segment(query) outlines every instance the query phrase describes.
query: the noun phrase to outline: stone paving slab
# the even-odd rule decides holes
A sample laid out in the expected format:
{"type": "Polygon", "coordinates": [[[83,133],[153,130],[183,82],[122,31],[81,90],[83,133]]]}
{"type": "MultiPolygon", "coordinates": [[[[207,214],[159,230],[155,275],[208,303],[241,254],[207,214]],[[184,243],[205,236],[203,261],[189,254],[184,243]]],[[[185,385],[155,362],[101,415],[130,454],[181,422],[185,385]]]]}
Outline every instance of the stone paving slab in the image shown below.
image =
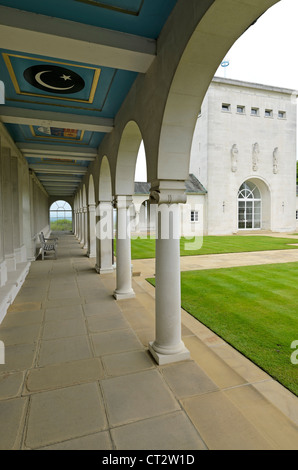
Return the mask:
{"type": "Polygon", "coordinates": [[[28,301],[24,302],[18,302],[16,301],[9,307],[8,312],[23,312],[36,310],[40,310],[41,308],[41,302],[32,302],[28,301]]]}
{"type": "Polygon", "coordinates": [[[280,448],[286,450],[297,450],[297,428],[294,424],[290,425],[288,419],[286,419],[282,412],[272,407],[266,398],[253,387],[249,385],[250,386],[226,390],[224,392],[225,396],[232,402],[255,427],[270,444],[273,448],[277,449],[280,448]]]}
{"type": "Polygon", "coordinates": [[[83,384],[72,387],[65,388],[32,395],[31,399],[25,443],[26,447],[31,448],[37,448],[56,443],[63,440],[68,440],[101,431],[107,429],[107,423],[98,385],[96,382],[89,384],[83,384]]]}
{"type": "Polygon", "coordinates": [[[218,390],[218,388],[214,383],[201,369],[194,361],[183,362],[160,368],[161,372],[166,381],[174,393],[179,399],[195,395],[205,394],[211,392],[218,390]]]}
{"type": "MultiPolygon", "coordinates": [[[[101,362],[99,358],[92,358],[90,359],[70,362],[66,364],[62,363],[51,365],[44,367],[31,369],[28,374],[23,394],[29,394],[33,392],[37,392],[55,389],[62,388],[87,382],[93,382],[102,379],[104,376],[104,370],[101,362]]],[[[1,381],[0,383],[0,394],[1,392],[1,381]]]]}
{"type": "Polygon", "coordinates": [[[40,324],[43,322],[43,318],[44,316],[43,311],[37,310],[36,311],[18,312],[12,312],[8,313],[1,324],[1,330],[2,328],[13,327],[18,327],[28,325],[36,324],[40,324]]]}
{"type": "Polygon", "coordinates": [[[220,388],[227,388],[247,384],[247,381],[232,368],[227,365],[225,361],[224,361],[208,347],[196,336],[191,336],[189,337],[183,338],[186,347],[190,350],[192,359],[199,363],[202,370],[207,373],[214,383],[220,388]]]}
{"type": "Polygon", "coordinates": [[[210,393],[182,400],[182,405],[204,441],[210,450],[273,450],[273,448],[256,428],[246,419],[238,408],[234,406],[222,391],[210,393]]]}
{"type": "Polygon", "coordinates": [[[19,326],[5,327],[1,328],[0,335],[0,340],[2,340],[6,346],[14,345],[19,344],[30,344],[35,342],[39,340],[41,328],[41,326],[38,322],[37,324],[32,324],[19,326]]]}
{"type": "Polygon", "coordinates": [[[111,315],[121,313],[119,306],[116,301],[109,296],[110,297],[105,297],[99,302],[93,302],[86,304],[85,303],[82,307],[86,316],[92,316],[100,314],[109,315],[111,315]]]}
{"type": "Polygon", "coordinates": [[[108,376],[117,376],[129,374],[136,372],[147,370],[155,367],[155,362],[151,356],[149,355],[147,351],[139,350],[138,351],[126,352],[128,353],[115,354],[102,357],[102,361],[105,369],[108,376]]]}
{"type": "Polygon", "coordinates": [[[112,429],[111,433],[118,450],[129,450],[133,449],[140,450],[193,450],[207,450],[207,448],[189,419],[182,411],[178,411],[159,417],[155,417],[116,428],[112,429]]]}
{"type": "Polygon", "coordinates": [[[121,330],[115,330],[103,332],[104,333],[91,334],[91,338],[96,356],[102,356],[114,353],[125,352],[139,349],[143,349],[143,347],[134,333],[129,329],[123,329],[121,330]]]}
{"type": "Polygon", "coordinates": [[[86,258],[86,253],[71,234],[59,238],[60,254],[58,260],[37,261],[32,265],[26,281],[24,294],[20,290],[20,297],[24,302],[14,302],[0,328],[0,334],[6,335],[6,341],[16,341],[21,332],[32,343],[5,345],[6,365],[0,365],[0,449],[86,449],[125,450],[142,449],[201,450],[209,448],[239,449],[298,448],[298,431],[297,398],[291,394],[213,333],[182,310],[182,333],[184,342],[191,352],[191,360],[162,367],[157,365],[148,351],[148,343],[155,338],[154,298],[155,289],[145,281],[143,274],[132,278],[137,298],[118,302],[112,296],[115,285],[115,273],[97,276],[94,269],[95,260],[86,258]],[[31,302],[29,292],[40,287],[40,302],[31,302]],[[61,297],[62,290],[73,291],[73,298],[61,297]],[[8,431],[4,431],[2,418],[8,421],[8,431]],[[48,293],[56,295],[61,298],[49,299],[48,293]]]}
{"type": "Polygon", "coordinates": [[[8,399],[11,398],[15,398],[21,394],[23,388],[24,378],[25,372],[17,372],[15,373],[9,373],[0,375],[0,400],[8,399]]]}
{"type": "Polygon", "coordinates": [[[23,398],[17,398],[10,400],[0,401],[0,414],[1,418],[0,423],[0,450],[14,450],[18,449],[20,445],[22,429],[24,424],[25,413],[27,406],[27,399],[23,398]]]}
{"type": "Polygon", "coordinates": [[[110,314],[89,316],[87,319],[87,326],[90,333],[103,332],[113,330],[125,329],[129,328],[129,325],[125,319],[124,319],[122,314],[118,313],[113,313],[115,314],[110,314]]]}
{"type": "Polygon", "coordinates": [[[37,363],[39,367],[45,366],[51,364],[63,363],[85,359],[92,357],[88,339],[86,335],[85,336],[65,337],[57,339],[42,341],[40,349],[39,358],[37,363]]]}
{"type": "Polygon", "coordinates": [[[51,446],[47,446],[40,449],[41,450],[79,450],[86,451],[91,450],[89,451],[104,450],[113,450],[113,445],[110,436],[109,432],[105,431],[102,432],[75,439],[64,441],[65,442],[55,444],[51,446]]]}
{"type": "Polygon", "coordinates": [[[84,319],[82,318],[73,318],[69,319],[63,319],[65,320],[47,322],[44,327],[42,338],[44,340],[63,338],[77,336],[82,335],[86,335],[87,331],[84,319]]]}
{"type": "Polygon", "coordinates": [[[181,410],[179,405],[161,377],[157,370],[149,370],[114,378],[101,380],[101,384],[107,408],[108,419],[112,427],[118,426],[143,419],[168,413],[172,411],[181,410]]]}
{"type": "Polygon", "coordinates": [[[36,342],[31,344],[27,344],[13,345],[5,347],[5,364],[0,366],[0,375],[7,372],[20,371],[24,371],[31,368],[34,363],[36,355],[36,342]]]}
{"type": "Polygon", "coordinates": [[[81,305],[67,305],[63,307],[54,307],[46,308],[45,311],[45,322],[60,321],[67,320],[75,318],[83,318],[83,310],[81,305]]]}

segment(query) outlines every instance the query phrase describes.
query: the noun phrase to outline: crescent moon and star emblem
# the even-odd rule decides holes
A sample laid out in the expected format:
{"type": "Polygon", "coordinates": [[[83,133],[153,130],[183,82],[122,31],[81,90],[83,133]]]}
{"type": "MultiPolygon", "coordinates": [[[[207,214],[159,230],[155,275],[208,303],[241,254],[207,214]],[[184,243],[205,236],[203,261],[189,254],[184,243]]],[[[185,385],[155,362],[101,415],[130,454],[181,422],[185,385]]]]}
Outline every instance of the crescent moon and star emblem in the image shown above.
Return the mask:
{"type": "Polygon", "coordinates": [[[85,83],[82,77],[73,71],[65,68],[49,64],[47,65],[38,65],[32,66],[26,69],[23,74],[26,81],[36,88],[55,94],[68,94],[80,92],[85,87],[85,83]]]}

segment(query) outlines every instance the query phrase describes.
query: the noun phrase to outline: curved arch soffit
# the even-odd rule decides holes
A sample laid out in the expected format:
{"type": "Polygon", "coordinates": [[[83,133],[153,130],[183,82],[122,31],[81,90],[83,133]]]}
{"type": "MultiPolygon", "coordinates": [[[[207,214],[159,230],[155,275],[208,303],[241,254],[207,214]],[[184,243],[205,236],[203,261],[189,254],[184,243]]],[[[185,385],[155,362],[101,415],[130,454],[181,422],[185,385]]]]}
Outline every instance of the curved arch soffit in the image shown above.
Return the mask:
{"type": "Polygon", "coordinates": [[[143,139],[139,127],[135,121],[130,121],[124,128],[119,147],[116,165],[115,195],[130,195],[134,194],[134,182],[136,163],[141,143],[143,139]]]}
{"type": "Polygon", "coordinates": [[[89,177],[88,194],[88,204],[95,204],[95,194],[94,181],[93,176],[91,173],[89,177]]]}
{"type": "Polygon", "coordinates": [[[244,32],[268,9],[281,0],[261,0],[249,3],[245,0],[240,0],[236,2],[232,0],[215,0],[195,29],[183,53],[173,79],[165,108],[160,138],[157,173],[157,179],[187,179],[189,172],[189,164],[192,139],[198,115],[205,95],[219,65],[231,47],[244,32]]]}
{"type": "Polygon", "coordinates": [[[271,195],[271,188],[269,184],[264,178],[257,176],[258,177],[252,176],[244,180],[242,183],[239,187],[239,190],[246,182],[246,184],[250,184],[255,185],[261,194],[262,197],[264,197],[264,195],[271,195]]]}
{"type": "Polygon", "coordinates": [[[50,210],[62,210],[71,211],[72,209],[71,205],[68,201],[60,199],[55,200],[57,201],[53,201],[50,207],[50,210]]]}
{"type": "Polygon", "coordinates": [[[112,182],[110,166],[108,159],[106,156],[104,156],[101,163],[99,175],[99,202],[104,201],[112,201],[112,182]]]}
{"type": "Polygon", "coordinates": [[[62,201],[68,204],[71,208],[71,210],[73,210],[75,206],[74,205],[74,201],[73,197],[69,196],[50,196],[48,203],[48,204],[49,211],[52,205],[59,201],[62,201]]]}

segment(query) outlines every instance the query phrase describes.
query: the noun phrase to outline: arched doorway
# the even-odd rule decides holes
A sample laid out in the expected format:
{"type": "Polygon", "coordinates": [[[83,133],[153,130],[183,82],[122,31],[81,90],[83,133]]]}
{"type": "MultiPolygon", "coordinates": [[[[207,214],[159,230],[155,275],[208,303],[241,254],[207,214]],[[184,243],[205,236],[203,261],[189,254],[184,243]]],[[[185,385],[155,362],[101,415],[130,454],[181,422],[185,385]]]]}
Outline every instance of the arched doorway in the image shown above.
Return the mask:
{"type": "Polygon", "coordinates": [[[50,225],[51,231],[65,231],[69,232],[72,231],[72,209],[69,203],[63,200],[59,200],[55,202],[50,206],[50,225]]]}
{"type": "Polygon", "coordinates": [[[250,181],[245,181],[241,186],[238,193],[238,230],[260,230],[262,227],[262,200],[261,193],[257,186],[250,181]]]}

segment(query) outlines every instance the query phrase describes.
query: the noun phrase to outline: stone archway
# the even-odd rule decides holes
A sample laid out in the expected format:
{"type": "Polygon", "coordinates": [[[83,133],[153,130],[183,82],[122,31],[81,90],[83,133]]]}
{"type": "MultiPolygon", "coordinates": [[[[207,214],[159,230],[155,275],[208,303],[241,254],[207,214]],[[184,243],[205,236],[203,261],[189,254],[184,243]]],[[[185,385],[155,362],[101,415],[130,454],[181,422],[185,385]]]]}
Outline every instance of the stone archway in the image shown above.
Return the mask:
{"type": "Polygon", "coordinates": [[[271,230],[271,192],[266,182],[259,178],[249,178],[240,186],[237,197],[238,201],[237,209],[238,215],[238,230],[271,230]]]}

